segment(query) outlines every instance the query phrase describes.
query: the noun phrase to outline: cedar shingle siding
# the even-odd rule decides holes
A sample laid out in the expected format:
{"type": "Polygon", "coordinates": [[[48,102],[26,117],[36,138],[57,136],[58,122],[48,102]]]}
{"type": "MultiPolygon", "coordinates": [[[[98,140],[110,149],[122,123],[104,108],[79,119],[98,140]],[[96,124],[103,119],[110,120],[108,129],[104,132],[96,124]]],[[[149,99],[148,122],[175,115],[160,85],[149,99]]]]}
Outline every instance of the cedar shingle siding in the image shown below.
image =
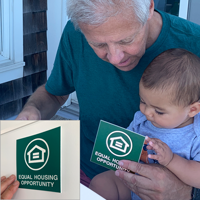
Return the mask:
{"type": "Polygon", "coordinates": [[[47,28],[47,18],[46,14],[47,8],[47,0],[23,0],[23,24],[24,56],[24,61],[25,63],[23,75],[24,77],[19,79],[0,84],[0,92],[1,96],[0,101],[0,119],[2,120],[7,119],[18,114],[30,96],[37,88],[39,86],[45,83],[47,78],[46,74],[47,66],[47,38],[46,34],[47,28]]]}

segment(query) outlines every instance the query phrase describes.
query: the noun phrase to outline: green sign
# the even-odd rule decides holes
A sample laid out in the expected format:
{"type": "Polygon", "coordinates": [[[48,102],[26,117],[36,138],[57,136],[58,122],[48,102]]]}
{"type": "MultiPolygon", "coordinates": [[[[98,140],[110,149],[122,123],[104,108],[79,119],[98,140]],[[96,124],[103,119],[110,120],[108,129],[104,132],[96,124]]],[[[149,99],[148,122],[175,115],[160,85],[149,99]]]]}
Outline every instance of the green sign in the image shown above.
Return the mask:
{"type": "Polygon", "coordinates": [[[61,192],[61,171],[60,167],[61,159],[61,129],[62,128],[58,127],[32,136],[16,140],[16,155],[17,179],[20,183],[19,189],[20,188],[49,191],[56,192],[61,192]]]}
{"type": "Polygon", "coordinates": [[[139,161],[143,146],[145,138],[144,136],[138,134],[123,128],[107,122],[101,120],[100,123],[97,134],[92,154],[91,159],[91,161],[95,163],[103,166],[112,170],[115,170],[120,168],[118,164],[118,161],[123,159],[124,160],[131,160],[137,162],[139,161]]]}

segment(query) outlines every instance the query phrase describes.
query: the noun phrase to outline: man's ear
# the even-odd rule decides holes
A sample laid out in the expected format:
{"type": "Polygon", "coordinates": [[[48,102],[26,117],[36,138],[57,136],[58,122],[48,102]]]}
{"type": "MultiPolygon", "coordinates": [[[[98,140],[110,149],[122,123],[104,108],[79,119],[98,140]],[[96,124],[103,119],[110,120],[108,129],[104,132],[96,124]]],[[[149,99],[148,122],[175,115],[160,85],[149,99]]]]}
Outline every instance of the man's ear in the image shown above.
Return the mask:
{"type": "Polygon", "coordinates": [[[149,15],[148,19],[149,21],[152,17],[154,12],[154,0],[151,0],[151,2],[149,10],[149,15]]]}
{"type": "Polygon", "coordinates": [[[200,101],[199,101],[197,102],[196,102],[190,105],[189,117],[193,117],[200,112],[200,101]]]}

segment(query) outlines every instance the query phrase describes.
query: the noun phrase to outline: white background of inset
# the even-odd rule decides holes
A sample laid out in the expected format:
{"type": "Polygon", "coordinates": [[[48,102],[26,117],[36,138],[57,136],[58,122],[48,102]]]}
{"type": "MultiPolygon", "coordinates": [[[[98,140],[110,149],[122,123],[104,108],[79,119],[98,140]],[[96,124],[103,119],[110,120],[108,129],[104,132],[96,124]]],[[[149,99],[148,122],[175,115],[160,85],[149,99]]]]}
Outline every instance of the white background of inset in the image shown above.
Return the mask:
{"type": "Polygon", "coordinates": [[[80,126],[79,121],[62,121],[60,120],[58,121],[1,121],[1,128],[2,132],[1,137],[1,175],[8,176],[12,174],[16,174],[16,140],[22,138],[30,136],[39,133],[61,126],[61,143],[62,147],[61,152],[61,178],[62,176],[61,189],[62,193],[25,189],[21,189],[19,188],[13,198],[16,199],[67,199],[73,200],[74,199],[79,199],[80,193],[80,130],[80,126]]]}

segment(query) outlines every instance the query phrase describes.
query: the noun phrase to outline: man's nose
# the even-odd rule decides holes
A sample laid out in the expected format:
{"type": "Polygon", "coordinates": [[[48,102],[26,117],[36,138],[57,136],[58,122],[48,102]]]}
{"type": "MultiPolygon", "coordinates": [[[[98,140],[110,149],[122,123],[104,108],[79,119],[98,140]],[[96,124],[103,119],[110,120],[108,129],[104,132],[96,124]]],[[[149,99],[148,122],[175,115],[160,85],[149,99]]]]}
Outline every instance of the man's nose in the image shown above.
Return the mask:
{"type": "Polygon", "coordinates": [[[108,49],[107,58],[111,64],[116,65],[114,64],[119,64],[121,62],[124,57],[124,52],[118,47],[114,46],[110,46],[108,49]]]}

